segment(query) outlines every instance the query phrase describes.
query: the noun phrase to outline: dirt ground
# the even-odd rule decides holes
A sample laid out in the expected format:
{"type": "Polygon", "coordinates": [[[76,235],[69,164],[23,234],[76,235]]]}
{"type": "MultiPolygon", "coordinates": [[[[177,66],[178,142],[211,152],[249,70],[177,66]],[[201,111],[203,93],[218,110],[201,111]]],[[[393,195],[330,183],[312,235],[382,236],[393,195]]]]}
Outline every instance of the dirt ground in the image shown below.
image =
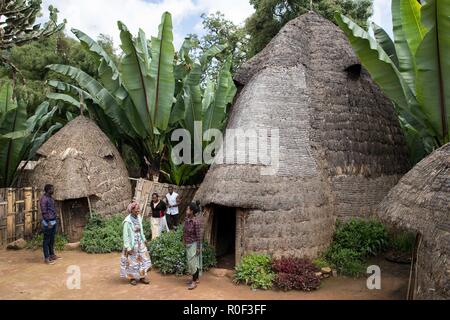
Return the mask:
{"type": "Polygon", "coordinates": [[[366,278],[355,279],[344,277],[331,278],[323,280],[320,289],[312,292],[302,292],[294,291],[288,292],[253,290],[244,285],[235,285],[230,278],[216,276],[209,272],[204,273],[199,286],[193,291],[187,290],[185,283],[188,277],[164,276],[152,270],[149,277],[151,281],[150,285],[139,284],[135,287],[129,285],[127,281],[119,278],[119,254],[115,253],[96,255],[92,255],[77,251],[66,251],[59,254],[64,258],[53,265],[45,265],[42,261],[41,252],[28,250],[16,251],[7,251],[0,248],[0,299],[154,299],[226,299],[235,300],[242,299],[255,300],[260,299],[275,300],[282,299],[286,300],[331,299],[349,299],[353,300],[366,299],[405,299],[408,281],[409,266],[391,263],[381,258],[374,262],[381,267],[381,290],[369,290],[366,286],[366,278]],[[81,275],[81,289],[67,289],[66,283],[69,276],[67,268],[72,265],[80,266],[81,275]]]}

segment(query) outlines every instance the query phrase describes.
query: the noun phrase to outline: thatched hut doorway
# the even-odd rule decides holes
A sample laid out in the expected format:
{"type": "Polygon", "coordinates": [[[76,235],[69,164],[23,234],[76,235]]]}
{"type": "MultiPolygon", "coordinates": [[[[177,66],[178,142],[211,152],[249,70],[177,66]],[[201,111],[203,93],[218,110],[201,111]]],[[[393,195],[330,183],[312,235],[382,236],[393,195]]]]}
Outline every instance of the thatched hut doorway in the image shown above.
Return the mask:
{"type": "Polygon", "coordinates": [[[80,240],[82,236],[83,229],[87,222],[90,213],[88,199],[86,198],[80,198],[78,199],[71,199],[61,202],[62,216],[63,222],[63,226],[65,226],[65,231],[70,241],[74,242],[80,240]]]}
{"type": "Polygon", "coordinates": [[[210,224],[208,237],[211,245],[215,247],[216,256],[217,258],[217,266],[220,268],[233,269],[236,263],[237,258],[236,241],[236,237],[237,235],[236,230],[237,212],[236,208],[216,205],[210,208],[209,224],[210,224]]]}

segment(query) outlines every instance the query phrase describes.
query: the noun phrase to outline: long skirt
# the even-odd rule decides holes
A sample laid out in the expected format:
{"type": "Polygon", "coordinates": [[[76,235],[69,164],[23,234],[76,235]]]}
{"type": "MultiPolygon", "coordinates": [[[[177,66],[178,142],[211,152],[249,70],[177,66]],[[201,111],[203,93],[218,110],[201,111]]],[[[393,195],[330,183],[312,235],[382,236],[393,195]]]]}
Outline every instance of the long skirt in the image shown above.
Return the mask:
{"type": "Polygon", "coordinates": [[[162,218],[157,218],[151,217],[151,226],[152,240],[160,236],[163,230],[164,231],[169,231],[169,229],[166,218],[164,215],[162,218]]]}
{"type": "Polygon", "coordinates": [[[161,218],[157,218],[151,217],[151,232],[152,240],[156,238],[160,235],[161,230],[160,226],[160,222],[161,218]]]}
{"type": "Polygon", "coordinates": [[[199,269],[199,273],[201,276],[202,272],[202,248],[200,245],[200,254],[196,256],[197,242],[193,242],[195,243],[187,244],[186,247],[187,265],[189,274],[194,275],[199,269]]]}
{"type": "Polygon", "coordinates": [[[152,266],[150,256],[148,252],[147,248],[144,243],[138,242],[140,243],[136,244],[133,250],[133,254],[129,254],[126,249],[123,250],[120,262],[120,277],[122,278],[133,279],[138,280],[146,277],[147,273],[152,266]]]}
{"type": "Polygon", "coordinates": [[[164,231],[169,232],[170,230],[167,222],[166,215],[165,215],[161,218],[160,219],[160,234],[164,231]]]}

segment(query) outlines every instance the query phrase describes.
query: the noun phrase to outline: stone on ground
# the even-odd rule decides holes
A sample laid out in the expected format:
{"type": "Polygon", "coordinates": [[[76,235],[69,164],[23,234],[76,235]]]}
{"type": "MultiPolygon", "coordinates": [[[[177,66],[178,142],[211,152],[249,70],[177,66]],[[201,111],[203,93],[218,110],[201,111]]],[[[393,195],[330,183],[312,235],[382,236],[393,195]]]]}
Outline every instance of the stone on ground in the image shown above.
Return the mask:
{"type": "Polygon", "coordinates": [[[7,249],[14,250],[18,250],[26,248],[27,242],[22,238],[19,239],[12,242],[7,245],[7,249]]]}
{"type": "Polygon", "coordinates": [[[220,268],[211,268],[209,271],[211,274],[217,277],[227,277],[232,278],[234,273],[233,270],[220,268]]]}
{"type": "Polygon", "coordinates": [[[79,250],[80,248],[80,242],[75,242],[73,243],[68,243],[64,245],[64,250],[79,250]]]}
{"type": "Polygon", "coordinates": [[[324,274],[330,274],[332,271],[333,270],[329,267],[323,267],[322,269],[321,267],[321,272],[324,274]]]}

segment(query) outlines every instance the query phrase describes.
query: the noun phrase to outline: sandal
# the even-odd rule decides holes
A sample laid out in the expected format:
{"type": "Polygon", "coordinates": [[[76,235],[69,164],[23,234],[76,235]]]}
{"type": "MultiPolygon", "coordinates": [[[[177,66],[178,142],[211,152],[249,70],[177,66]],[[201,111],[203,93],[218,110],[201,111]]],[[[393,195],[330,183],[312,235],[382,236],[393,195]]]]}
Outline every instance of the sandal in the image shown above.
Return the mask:
{"type": "Polygon", "coordinates": [[[134,286],[138,285],[137,284],[137,281],[135,279],[131,279],[129,283],[134,286]]]}
{"type": "Polygon", "coordinates": [[[192,290],[196,288],[197,286],[198,285],[194,282],[190,282],[192,283],[188,286],[188,290],[192,290]]]}
{"type": "MultiPolygon", "coordinates": [[[[193,280],[187,280],[186,283],[188,285],[190,285],[191,284],[193,280]]],[[[195,281],[197,285],[198,284],[201,282],[198,280],[195,281]]]]}

